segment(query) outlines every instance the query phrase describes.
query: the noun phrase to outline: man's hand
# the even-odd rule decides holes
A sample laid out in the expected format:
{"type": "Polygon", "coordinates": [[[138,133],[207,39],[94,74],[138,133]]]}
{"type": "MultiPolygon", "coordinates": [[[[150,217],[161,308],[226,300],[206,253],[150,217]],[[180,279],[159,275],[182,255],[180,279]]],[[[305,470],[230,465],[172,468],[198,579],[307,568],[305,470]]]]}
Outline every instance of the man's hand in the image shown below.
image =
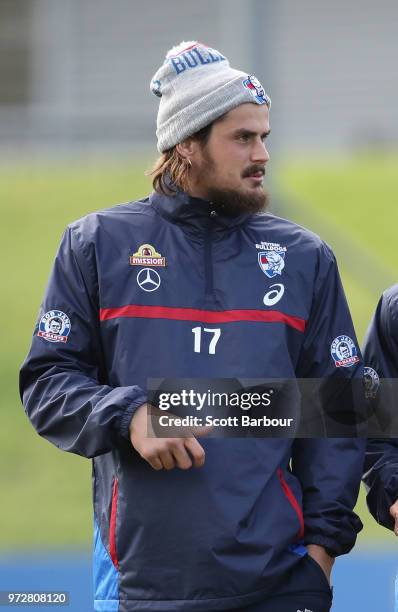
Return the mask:
{"type": "Polygon", "coordinates": [[[324,572],[326,576],[330,585],[331,576],[331,572],[335,559],[327,554],[326,550],[321,546],[313,544],[309,544],[307,547],[308,553],[320,566],[324,572]]]}
{"type": "Polygon", "coordinates": [[[394,528],[394,532],[397,537],[398,535],[398,499],[390,508],[389,510],[390,514],[393,518],[395,522],[394,528]]]}
{"type": "MultiPolygon", "coordinates": [[[[163,438],[149,437],[148,433],[155,437],[153,430],[148,431],[152,424],[151,417],[157,417],[165,413],[149,404],[145,403],[138,408],[133,417],[129,427],[130,439],[133,446],[143,459],[147,461],[153,469],[158,470],[164,469],[170,470],[176,467],[186,470],[193,466],[198,468],[204,466],[205,454],[204,450],[197,440],[195,436],[202,436],[208,434],[212,427],[197,427],[190,429],[186,428],[187,437],[169,438],[163,438]]],[[[183,431],[183,428],[179,428],[179,433],[183,431]]]]}

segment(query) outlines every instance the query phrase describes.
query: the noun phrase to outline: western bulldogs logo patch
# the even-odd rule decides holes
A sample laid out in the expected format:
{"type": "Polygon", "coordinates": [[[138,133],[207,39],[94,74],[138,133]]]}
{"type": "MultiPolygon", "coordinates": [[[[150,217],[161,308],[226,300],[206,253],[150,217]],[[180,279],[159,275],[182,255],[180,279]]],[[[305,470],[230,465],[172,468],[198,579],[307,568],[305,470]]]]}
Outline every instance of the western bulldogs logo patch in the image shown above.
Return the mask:
{"type": "Polygon", "coordinates": [[[266,275],[267,277],[272,279],[276,276],[281,275],[283,270],[285,266],[285,251],[279,252],[273,250],[269,250],[267,251],[263,251],[258,253],[258,262],[261,269],[266,275]]]}
{"type": "Polygon", "coordinates": [[[71,329],[71,325],[69,317],[61,311],[57,310],[52,310],[45,313],[42,317],[39,324],[38,336],[43,338],[49,342],[61,342],[66,343],[71,329]]]}
{"type": "Polygon", "coordinates": [[[373,399],[376,397],[378,389],[380,385],[380,379],[378,374],[373,368],[366,366],[364,369],[364,383],[365,399],[373,399]]]}
{"type": "Polygon", "coordinates": [[[357,350],[355,345],[351,338],[345,335],[341,335],[334,339],[331,345],[331,354],[334,360],[336,367],[350,367],[356,363],[360,361],[360,360],[357,354],[357,350]]]}
{"type": "Polygon", "coordinates": [[[249,90],[255,100],[257,104],[266,104],[270,109],[271,105],[271,101],[269,97],[266,93],[259,80],[253,75],[249,75],[243,82],[243,86],[249,90]]]}

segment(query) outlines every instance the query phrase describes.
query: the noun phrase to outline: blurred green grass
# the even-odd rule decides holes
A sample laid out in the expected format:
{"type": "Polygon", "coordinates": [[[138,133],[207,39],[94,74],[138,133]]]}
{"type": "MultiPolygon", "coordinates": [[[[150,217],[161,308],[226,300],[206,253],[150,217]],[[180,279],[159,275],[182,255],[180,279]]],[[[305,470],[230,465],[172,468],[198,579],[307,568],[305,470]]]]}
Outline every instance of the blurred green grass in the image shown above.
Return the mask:
{"type": "MultiPolygon", "coordinates": [[[[150,180],[144,177],[145,163],[133,159],[122,163],[89,162],[73,164],[13,165],[0,169],[1,230],[2,252],[0,267],[3,289],[2,312],[3,330],[0,357],[1,406],[0,449],[0,480],[2,492],[0,549],[44,548],[73,546],[88,547],[91,543],[91,463],[85,459],[60,452],[35,434],[24,413],[17,394],[18,368],[28,350],[31,334],[52,262],[63,230],[67,223],[91,211],[144,196],[150,191],[150,180]]],[[[398,261],[398,251],[393,247],[398,218],[398,207],[394,207],[392,199],[397,192],[396,157],[386,158],[362,158],[339,160],[287,160],[278,167],[277,186],[282,204],[281,213],[319,233],[331,244],[337,254],[354,320],[361,340],[377,301],[380,287],[393,283],[398,261]],[[378,278],[368,278],[366,269],[362,270],[362,261],[373,260],[371,273],[378,278]]],[[[393,536],[377,526],[366,510],[362,495],[357,509],[366,527],[360,538],[370,542],[391,542],[393,536]]]]}
{"type": "Polygon", "coordinates": [[[398,281],[398,251],[395,247],[398,216],[397,197],[398,177],[397,168],[398,156],[391,154],[363,154],[355,157],[326,158],[286,160],[279,167],[277,185],[283,201],[288,202],[287,209],[289,218],[320,234],[332,247],[336,255],[359,339],[362,340],[370,319],[382,290],[398,281]]]}

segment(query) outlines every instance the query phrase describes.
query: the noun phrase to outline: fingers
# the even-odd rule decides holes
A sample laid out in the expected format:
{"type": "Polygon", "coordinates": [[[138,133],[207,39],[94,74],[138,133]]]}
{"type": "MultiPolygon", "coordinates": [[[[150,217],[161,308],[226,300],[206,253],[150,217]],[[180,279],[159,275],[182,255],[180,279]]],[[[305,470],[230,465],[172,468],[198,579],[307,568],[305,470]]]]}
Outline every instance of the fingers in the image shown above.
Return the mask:
{"type": "Polygon", "coordinates": [[[160,452],[159,453],[159,458],[161,462],[164,469],[169,470],[173,469],[175,466],[175,461],[173,456],[171,452],[166,448],[166,449],[160,452]]]}
{"type": "Polygon", "coordinates": [[[390,512],[395,522],[394,527],[394,532],[397,537],[398,535],[398,513],[397,511],[393,512],[392,513],[390,509],[390,512]]]}
{"type": "Polygon", "coordinates": [[[156,470],[166,469],[170,470],[176,467],[183,470],[187,470],[193,466],[197,468],[202,467],[205,461],[205,453],[203,448],[194,437],[182,439],[147,440],[145,445],[140,452],[141,457],[148,462],[151,467],[156,470]]]}
{"type": "Polygon", "coordinates": [[[203,466],[205,461],[205,452],[203,448],[196,439],[195,437],[186,438],[184,443],[189,452],[192,457],[194,467],[198,468],[203,466]]]}
{"type": "Polygon", "coordinates": [[[176,460],[177,467],[184,470],[188,469],[192,467],[192,461],[188,453],[184,444],[184,440],[180,440],[181,444],[176,445],[176,446],[173,450],[173,454],[176,460]]]}
{"type": "Polygon", "coordinates": [[[183,470],[189,469],[193,466],[197,468],[204,466],[205,454],[203,447],[199,443],[194,436],[205,436],[212,430],[212,426],[196,427],[191,429],[187,428],[178,428],[176,433],[185,437],[177,437],[165,438],[153,437],[149,435],[153,431],[148,431],[148,426],[152,424],[153,419],[148,417],[154,417],[158,416],[158,409],[148,404],[143,404],[136,412],[130,423],[129,431],[132,445],[142,458],[155,470],[170,470],[176,467],[183,470]]]}
{"type": "Polygon", "coordinates": [[[202,467],[205,461],[205,451],[195,438],[188,438],[184,439],[171,440],[166,442],[167,446],[163,449],[159,451],[158,456],[162,465],[166,470],[170,470],[176,467],[183,470],[189,469],[193,466],[197,468],[202,467]]]}
{"type": "Polygon", "coordinates": [[[145,453],[140,453],[141,457],[146,461],[147,461],[152,468],[158,471],[159,470],[163,469],[163,466],[161,461],[158,455],[154,453],[150,453],[144,454],[145,453]]]}
{"type": "Polygon", "coordinates": [[[391,513],[393,517],[395,522],[394,527],[394,532],[398,537],[398,511],[396,508],[395,511],[392,513],[391,513]]]}
{"type": "Polygon", "coordinates": [[[394,527],[394,532],[398,537],[398,501],[396,501],[390,508],[389,510],[390,514],[393,518],[395,522],[394,527]]]}

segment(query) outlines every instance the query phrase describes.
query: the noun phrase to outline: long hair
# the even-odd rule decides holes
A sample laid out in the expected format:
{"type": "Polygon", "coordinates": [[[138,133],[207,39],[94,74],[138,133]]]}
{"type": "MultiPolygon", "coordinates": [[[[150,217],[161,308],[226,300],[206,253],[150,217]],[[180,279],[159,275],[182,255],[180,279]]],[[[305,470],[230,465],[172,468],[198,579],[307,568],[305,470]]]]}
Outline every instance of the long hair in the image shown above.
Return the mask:
{"type": "MultiPolygon", "coordinates": [[[[175,146],[162,153],[156,161],[152,169],[147,174],[152,176],[152,181],[153,189],[160,194],[169,195],[175,195],[177,190],[188,191],[189,185],[189,174],[190,164],[187,159],[181,156],[175,146]]],[[[198,141],[204,146],[208,141],[214,121],[190,137],[198,141]]]]}

